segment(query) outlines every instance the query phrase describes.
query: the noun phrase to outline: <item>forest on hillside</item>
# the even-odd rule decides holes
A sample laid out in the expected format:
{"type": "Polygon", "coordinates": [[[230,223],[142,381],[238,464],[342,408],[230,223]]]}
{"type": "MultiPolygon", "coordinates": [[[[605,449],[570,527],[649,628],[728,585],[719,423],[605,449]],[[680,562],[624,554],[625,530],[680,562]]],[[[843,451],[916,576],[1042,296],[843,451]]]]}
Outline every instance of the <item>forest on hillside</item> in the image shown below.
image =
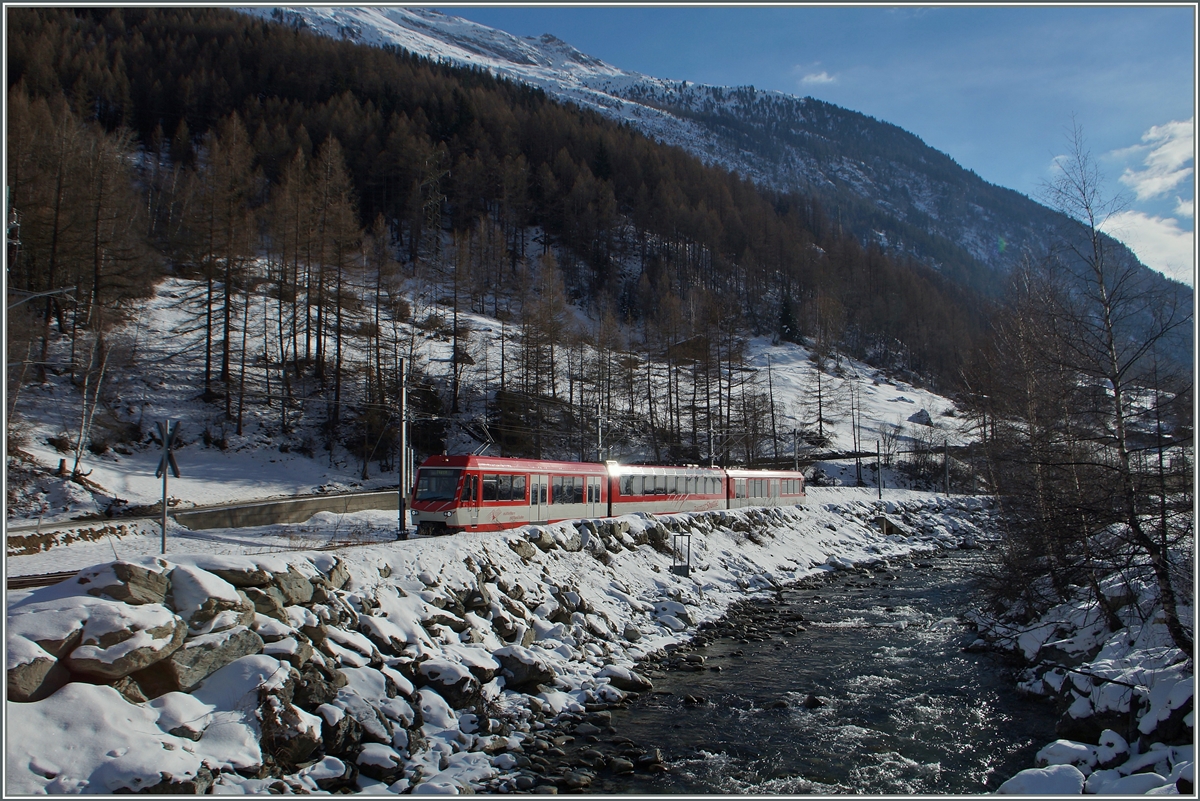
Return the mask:
{"type": "MultiPolygon", "coordinates": [[[[384,320],[413,314],[396,294],[397,281],[416,279],[437,288],[451,318],[460,306],[532,326],[517,370],[500,377],[492,401],[520,419],[546,425],[540,396],[557,403],[572,336],[614,362],[666,361],[665,441],[682,437],[684,394],[691,392],[690,434],[709,425],[694,410],[698,381],[708,399],[702,416],[722,414],[721,429],[733,426],[732,379],[745,336],[767,334],[814,341],[823,353],[839,351],[952,388],[982,327],[981,301],[917,263],[896,260],[841,233],[812,198],[772,193],[588,112],[552,102],[540,91],[389,50],[334,41],[219,9],[12,9],[7,44],[11,205],[21,216],[21,249],[8,274],[9,286],[32,294],[77,287],[73,304],[55,293],[31,304],[30,352],[44,356],[50,338],[92,333],[90,364],[103,362],[103,330],[119,321],[160,275],[191,276],[205,284],[196,324],[204,329],[203,392],[233,417],[236,366],[244,361],[242,318],[259,291],[273,296],[278,341],[268,355],[287,398],[312,381],[330,398],[330,428],[342,426],[346,377],[366,373],[364,401],[386,404],[396,360],[385,365],[380,329],[384,320]],[[602,330],[630,332],[620,347],[564,323],[567,302],[582,307],[602,330]],[[350,337],[369,359],[349,365],[350,337]]],[[[459,409],[457,374],[468,350],[456,343],[448,375],[412,375],[430,388],[427,406],[459,409]]],[[[577,371],[593,396],[612,381],[590,369],[577,371]]],[[[572,420],[596,404],[568,390],[572,420]]],[[[466,334],[450,321],[455,341],[466,334]]],[[[606,388],[601,404],[616,406],[606,388]]]]}

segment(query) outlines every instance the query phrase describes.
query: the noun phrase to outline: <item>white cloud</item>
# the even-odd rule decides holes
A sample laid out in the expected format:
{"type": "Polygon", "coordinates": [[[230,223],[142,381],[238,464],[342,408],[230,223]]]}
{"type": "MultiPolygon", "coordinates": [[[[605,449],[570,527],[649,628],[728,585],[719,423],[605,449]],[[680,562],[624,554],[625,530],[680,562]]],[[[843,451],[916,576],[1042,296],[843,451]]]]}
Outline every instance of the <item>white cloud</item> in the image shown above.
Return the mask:
{"type": "Polygon", "coordinates": [[[1166,195],[1193,174],[1194,130],[1194,117],[1184,121],[1172,121],[1160,126],[1152,126],[1142,137],[1143,144],[1116,151],[1112,155],[1123,156],[1145,153],[1141,163],[1146,169],[1126,168],[1120,179],[1121,183],[1131,188],[1139,201],[1166,195]]]}
{"type": "Polygon", "coordinates": [[[1176,200],[1177,204],[1174,212],[1175,216],[1186,219],[1194,218],[1194,201],[1191,199],[1184,199],[1177,196],[1176,200]]]}
{"type": "Polygon", "coordinates": [[[801,79],[801,84],[826,84],[835,82],[836,78],[829,75],[825,70],[818,73],[812,73],[804,75],[801,79]]]}
{"type": "Polygon", "coordinates": [[[1195,267],[1194,232],[1181,229],[1176,219],[1152,216],[1139,211],[1125,211],[1108,217],[1103,226],[1103,230],[1126,244],[1144,264],[1170,277],[1190,285],[1195,283],[1195,267]]]}

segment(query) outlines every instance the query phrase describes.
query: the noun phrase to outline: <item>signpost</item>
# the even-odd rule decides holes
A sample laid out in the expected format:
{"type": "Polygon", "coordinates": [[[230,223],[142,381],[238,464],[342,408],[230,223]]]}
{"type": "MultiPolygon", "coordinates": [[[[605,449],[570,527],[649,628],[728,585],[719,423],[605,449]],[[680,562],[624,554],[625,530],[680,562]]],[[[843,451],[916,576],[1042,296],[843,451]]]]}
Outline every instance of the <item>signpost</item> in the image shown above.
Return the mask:
{"type": "Polygon", "coordinates": [[[172,450],[179,433],[179,422],[169,420],[164,423],[158,421],[157,426],[163,446],[163,453],[155,474],[156,478],[161,477],[163,482],[162,498],[161,539],[161,553],[165,556],[166,548],[168,482],[167,469],[177,478],[181,476],[172,450]]]}

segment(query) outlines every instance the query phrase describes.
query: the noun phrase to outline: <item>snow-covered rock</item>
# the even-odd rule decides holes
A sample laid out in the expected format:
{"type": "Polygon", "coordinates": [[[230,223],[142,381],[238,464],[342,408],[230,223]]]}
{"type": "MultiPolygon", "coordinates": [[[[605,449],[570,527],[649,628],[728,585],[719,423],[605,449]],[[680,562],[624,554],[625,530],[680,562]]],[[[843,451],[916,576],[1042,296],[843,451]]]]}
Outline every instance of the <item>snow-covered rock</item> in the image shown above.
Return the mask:
{"type": "Polygon", "coordinates": [[[996,793],[1003,794],[1032,795],[1038,796],[1051,795],[1082,794],[1085,782],[1085,776],[1080,770],[1072,765],[1057,764],[1049,767],[1023,770],[1015,776],[1001,784],[996,793]]]}

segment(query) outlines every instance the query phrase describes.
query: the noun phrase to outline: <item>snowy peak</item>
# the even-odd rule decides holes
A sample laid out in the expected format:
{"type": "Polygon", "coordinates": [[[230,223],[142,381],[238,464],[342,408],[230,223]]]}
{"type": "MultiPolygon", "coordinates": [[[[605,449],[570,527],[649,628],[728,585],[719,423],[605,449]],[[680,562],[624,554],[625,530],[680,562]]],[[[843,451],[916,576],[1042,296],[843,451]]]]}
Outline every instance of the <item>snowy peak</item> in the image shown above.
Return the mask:
{"type": "Polygon", "coordinates": [[[378,46],[393,45],[423,56],[460,65],[485,68],[497,75],[538,84],[555,84],[554,88],[588,84],[598,79],[620,77],[639,79],[645,76],[625,72],[580,51],[549,33],[536,37],[520,37],[430,9],[317,7],[271,8],[237,8],[241,12],[312,30],[321,34],[378,46]]]}

